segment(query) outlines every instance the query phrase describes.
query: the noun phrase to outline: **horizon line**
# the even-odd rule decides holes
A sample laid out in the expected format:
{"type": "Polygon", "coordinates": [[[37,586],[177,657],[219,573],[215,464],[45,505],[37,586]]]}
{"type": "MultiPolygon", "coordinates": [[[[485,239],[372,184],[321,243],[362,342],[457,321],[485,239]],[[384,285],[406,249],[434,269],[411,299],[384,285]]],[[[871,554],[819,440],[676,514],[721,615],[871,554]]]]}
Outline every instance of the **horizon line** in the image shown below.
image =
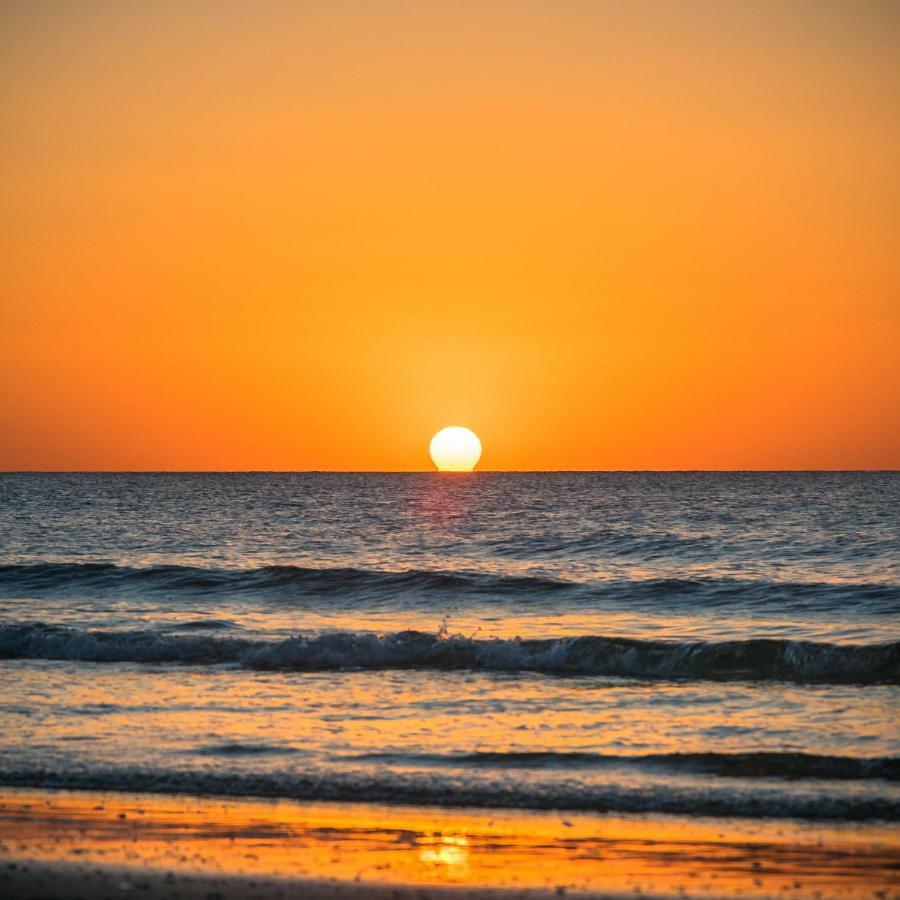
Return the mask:
{"type": "Polygon", "coordinates": [[[652,469],[479,469],[467,472],[442,472],[435,469],[0,469],[0,475],[39,475],[43,474],[92,475],[172,475],[183,474],[187,475],[218,474],[222,475],[283,474],[362,475],[366,474],[393,475],[427,475],[532,474],[765,474],[793,473],[848,474],[854,473],[891,474],[900,473],[900,468],[798,468],[686,468],[652,469]]]}

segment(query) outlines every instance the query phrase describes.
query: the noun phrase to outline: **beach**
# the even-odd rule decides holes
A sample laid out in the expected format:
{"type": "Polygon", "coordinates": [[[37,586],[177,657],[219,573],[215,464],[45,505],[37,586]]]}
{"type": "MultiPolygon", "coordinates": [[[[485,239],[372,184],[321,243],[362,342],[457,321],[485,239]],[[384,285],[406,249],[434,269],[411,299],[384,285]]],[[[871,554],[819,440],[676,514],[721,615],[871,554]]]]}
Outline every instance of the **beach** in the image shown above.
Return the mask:
{"type": "Polygon", "coordinates": [[[270,880],[282,891],[479,891],[679,896],[892,896],[896,891],[900,758],[897,729],[900,676],[900,590],[895,555],[900,478],[890,474],[812,473],[481,474],[473,475],[3,475],[0,527],[7,538],[0,563],[0,787],[3,857],[10,896],[69,896],[87,878],[85,896],[139,890],[251,896],[270,880]]]}
{"type": "Polygon", "coordinates": [[[894,896],[898,889],[897,868],[900,863],[900,834],[886,826],[817,827],[795,823],[655,817],[483,812],[349,804],[298,804],[289,802],[106,793],[6,789],[0,795],[0,877],[11,897],[143,896],[152,897],[290,897],[353,898],[556,897],[571,894],[601,897],[646,896],[749,897],[894,896]]]}

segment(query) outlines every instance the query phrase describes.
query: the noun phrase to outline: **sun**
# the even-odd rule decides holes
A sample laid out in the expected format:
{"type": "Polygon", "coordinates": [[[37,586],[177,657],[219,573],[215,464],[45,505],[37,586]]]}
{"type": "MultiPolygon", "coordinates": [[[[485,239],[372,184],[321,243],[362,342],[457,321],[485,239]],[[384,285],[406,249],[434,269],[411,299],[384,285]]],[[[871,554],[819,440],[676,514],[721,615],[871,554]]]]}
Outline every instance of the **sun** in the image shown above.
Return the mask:
{"type": "Polygon", "coordinates": [[[430,456],[440,472],[468,472],[472,471],[482,455],[482,446],[480,440],[474,432],[467,428],[459,426],[449,426],[437,432],[432,439],[430,445],[430,456]]]}

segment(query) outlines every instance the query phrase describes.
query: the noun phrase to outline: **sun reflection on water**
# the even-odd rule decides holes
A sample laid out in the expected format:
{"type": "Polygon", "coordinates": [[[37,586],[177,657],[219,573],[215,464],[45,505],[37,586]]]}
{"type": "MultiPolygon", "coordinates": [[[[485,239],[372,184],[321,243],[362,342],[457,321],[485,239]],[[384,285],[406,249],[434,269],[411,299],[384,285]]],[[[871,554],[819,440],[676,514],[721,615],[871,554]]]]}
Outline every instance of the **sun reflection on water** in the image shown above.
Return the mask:
{"type": "Polygon", "coordinates": [[[428,833],[419,838],[419,843],[423,845],[419,853],[420,860],[427,865],[444,867],[447,871],[448,878],[464,878],[469,872],[469,841],[467,836],[459,834],[428,833]]]}
{"type": "Polygon", "coordinates": [[[7,790],[0,791],[0,859],[75,861],[86,866],[132,866],[174,872],[205,872],[226,875],[340,879],[376,883],[542,888],[567,891],[664,893],[668,897],[683,891],[702,897],[771,896],[812,898],[824,894],[863,898],[894,883],[898,846],[896,830],[886,826],[832,826],[782,822],[775,828],[753,821],[669,817],[603,816],[486,812],[346,804],[309,804],[98,793],[7,790]]]}

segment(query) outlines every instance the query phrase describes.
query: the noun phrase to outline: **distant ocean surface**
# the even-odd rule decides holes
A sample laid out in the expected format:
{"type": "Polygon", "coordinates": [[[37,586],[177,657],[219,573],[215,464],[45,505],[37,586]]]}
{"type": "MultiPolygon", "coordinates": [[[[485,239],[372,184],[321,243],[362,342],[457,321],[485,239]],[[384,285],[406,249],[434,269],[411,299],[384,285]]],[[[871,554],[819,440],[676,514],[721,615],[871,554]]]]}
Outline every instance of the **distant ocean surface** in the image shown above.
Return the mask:
{"type": "Polygon", "coordinates": [[[463,806],[800,818],[837,821],[900,820],[900,475],[892,473],[484,473],[474,474],[0,474],[0,784],[463,806]]]}

